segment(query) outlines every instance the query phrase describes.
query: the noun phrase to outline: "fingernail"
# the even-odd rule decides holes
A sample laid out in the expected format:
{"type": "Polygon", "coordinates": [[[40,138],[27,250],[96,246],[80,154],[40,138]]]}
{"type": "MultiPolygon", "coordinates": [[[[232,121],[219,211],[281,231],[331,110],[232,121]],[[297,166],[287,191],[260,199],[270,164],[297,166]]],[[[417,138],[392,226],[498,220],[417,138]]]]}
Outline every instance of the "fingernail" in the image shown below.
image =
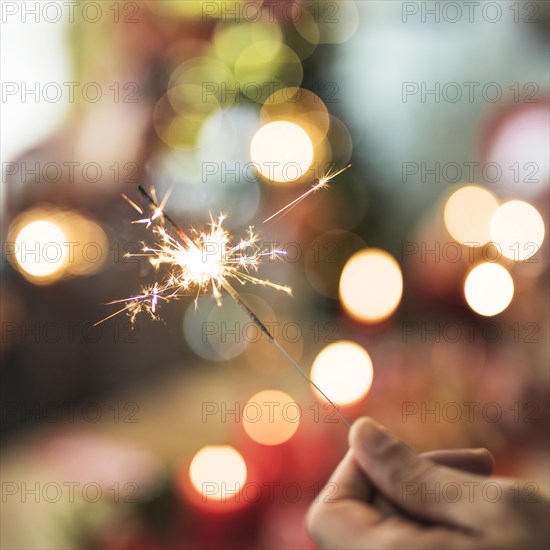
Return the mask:
{"type": "Polygon", "coordinates": [[[363,418],[354,424],[350,437],[352,446],[357,445],[362,448],[371,453],[379,453],[385,449],[391,442],[391,439],[384,428],[373,420],[369,418],[363,418]]]}

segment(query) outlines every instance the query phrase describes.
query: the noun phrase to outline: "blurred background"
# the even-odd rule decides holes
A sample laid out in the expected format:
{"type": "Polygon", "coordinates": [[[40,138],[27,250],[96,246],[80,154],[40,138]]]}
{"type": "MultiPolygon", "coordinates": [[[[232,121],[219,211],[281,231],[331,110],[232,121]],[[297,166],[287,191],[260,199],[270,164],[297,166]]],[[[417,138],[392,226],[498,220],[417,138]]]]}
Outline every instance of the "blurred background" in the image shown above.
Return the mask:
{"type": "Polygon", "coordinates": [[[133,257],[152,237],[121,193],[145,209],[137,184],[169,197],[164,208],[183,227],[205,228],[222,211],[227,229],[239,239],[253,224],[263,243],[273,243],[287,255],[260,266],[258,277],[293,287],[293,296],[254,284],[237,288],[291,355],[350,419],[370,414],[416,450],[487,446],[496,457],[496,474],[516,476],[548,492],[548,223],[549,141],[548,2],[412,2],[304,0],[105,1],[97,2],[2,2],[2,115],[1,414],[2,548],[314,548],[304,528],[304,514],[346,450],[347,427],[225,294],[220,308],[211,294],[163,303],[157,321],[144,314],[132,323],[124,313],[95,324],[118,310],[110,301],[134,295],[159,276],[146,258],[133,257]],[[351,167],[283,216],[262,222],[327,175],[352,163],[351,167]]]}

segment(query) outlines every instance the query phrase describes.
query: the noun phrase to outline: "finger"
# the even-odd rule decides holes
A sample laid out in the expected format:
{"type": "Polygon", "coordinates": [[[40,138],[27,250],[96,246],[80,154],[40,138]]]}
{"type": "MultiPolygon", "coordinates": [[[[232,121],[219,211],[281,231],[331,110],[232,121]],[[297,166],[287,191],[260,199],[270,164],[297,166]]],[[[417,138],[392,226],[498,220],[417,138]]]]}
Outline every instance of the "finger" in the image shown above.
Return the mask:
{"type": "MultiPolygon", "coordinates": [[[[421,456],[441,465],[450,467],[475,474],[488,476],[492,473],[494,465],[494,460],[492,454],[486,449],[481,448],[479,449],[469,449],[439,450],[422,453],[421,456]]],[[[377,491],[372,500],[373,505],[385,516],[401,513],[399,507],[390,501],[377,491]]]]}
{"type": "Polygon", "coordinates": [[[322,548],[359,548],[363,546],[367,530],[378,522],[382,517],[378,511],[367,503],[372,494],[372,487],[367,478],[356,463],[354,455],[350,450],[337,468],[333,475],[308,512],[307,521],[308,530],[313,540],[322,548]]]}
{"type": "Polygon", "coordinates": [[[373,497],[373,487],[357,464],[354,453],[350,450],[310,509],[307,520],[309,533],[316,544],[323,548],[354,550],[358,549],[395,549],[416,548],[426,550],[445,548],[467,548],[472,540],[465,535],[442,528],[425,528],[403,517],[395,516],[386,519],[374,508],[365,501],[373,497]]]}
{"type": "Polygon", "coordinates": [[[353,453],[350,449],[336,469],[316,500],[316,501],[332,503],[343,500],[352,499],[363,501],[368,501],[372,496],[374,490],[372,485],[356,463],[353,453]]]}
{"type": "Polygon", "coordinates": [[[498,514],[497,506],[476,506],[476,500],[471,498],[472,487],[478,486],[483,482],[484,478],[439,465],[416,454],[390,434],[381,426],[370,418],[363,418],[356,422],[350,431],[350,445],[353,450],[357,462],[377,489],[390,500],[408,513],[423,519],[447,524],[466,529],[473,529],[498,514]]]}
{"type": "Polygon", "coordinates": [[[480,448],[476,449],[466,449],[438,450],[423,453],[419,456],[429,459],[437,464],[480,475],[488,476],[492,474],[494,467],[494,459],[492,454],[485,448],[480,448]]]}

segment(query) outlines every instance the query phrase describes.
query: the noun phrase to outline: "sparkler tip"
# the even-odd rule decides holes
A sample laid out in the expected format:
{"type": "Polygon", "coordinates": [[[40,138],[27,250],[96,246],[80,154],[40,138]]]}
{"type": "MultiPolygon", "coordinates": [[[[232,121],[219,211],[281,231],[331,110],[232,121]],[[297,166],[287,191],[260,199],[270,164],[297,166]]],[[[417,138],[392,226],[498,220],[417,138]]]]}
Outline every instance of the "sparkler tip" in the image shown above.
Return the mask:
{"type": "Polygon", "coordinates": [[[330,181],[351,167],[351,162],[347,166],[333,173],[331,173],[330,169],[313,184],[310,189],[267,218],[262,223],[266,223],[279,216],[285,215],[307,197],[311,194],[322,188],[326,188],[330,181]]]}

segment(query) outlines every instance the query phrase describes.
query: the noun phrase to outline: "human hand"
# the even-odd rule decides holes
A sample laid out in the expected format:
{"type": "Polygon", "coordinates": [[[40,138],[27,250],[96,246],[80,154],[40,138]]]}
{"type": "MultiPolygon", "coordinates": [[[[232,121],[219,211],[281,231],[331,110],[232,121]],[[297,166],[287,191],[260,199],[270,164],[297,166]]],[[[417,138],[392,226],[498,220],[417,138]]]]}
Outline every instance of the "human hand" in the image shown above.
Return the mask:
{"type": "Polygon", "coordinates": [[[308,527],[313,539],[322,548],[332,549],[478,548],[483,549],[548,548],[548,520],[550,509],[548,498],[536,493],[530,485],[515,480],[489,479],[478,474],[489,474],[492,468],[492,457],[485,450],[444,451],[418,456],[371,419],[363,418],[356,422],[350,431],[350,449],[308,514],[308,527]]]}

